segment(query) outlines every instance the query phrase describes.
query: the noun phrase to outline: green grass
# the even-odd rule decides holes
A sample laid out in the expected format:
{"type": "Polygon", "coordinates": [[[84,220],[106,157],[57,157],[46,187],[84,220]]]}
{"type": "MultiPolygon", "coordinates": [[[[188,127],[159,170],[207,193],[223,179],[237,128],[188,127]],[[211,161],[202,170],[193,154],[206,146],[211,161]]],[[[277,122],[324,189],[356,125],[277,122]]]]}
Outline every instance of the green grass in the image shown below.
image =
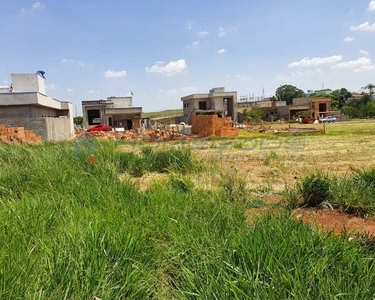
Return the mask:
{"type": "Polygon", "coordinates": [[[168,110],[153,112],[143,112],[142,114],[142,118],[153,118],[169,116],[178,115],[183,115],[183,110],[181,109],[170,109],[172,110],[168,110]]]}
{"type": "Polygon", "coordinates": [[[333,176],[329,176],[321,173],[313,174],[299,181],[294,188],[289,187],[285,190],[284,195],[288,203],[289,207],[294,208],[300,206],[320,207],[327,204],[332,207],[339,208],[346,212],[364,216],[375,214],[375,168],[360,170],[355,170],[341,177],[333,176]]]}
{"type": "Polygon", "coordinates": [[[191,152],[188,148],[182,149],[163,149],[155,151],[150,147],[142,147],[141,152],[139,155],[132,152],[119,152],[117,151],[113,152],[112,160],[119,168],[120,172],[127,172],[135,176],[141,176],[147,172],[157,172],[161,173],[177,171],[180,172],[190,172],[199,169],[200,167],[196,161],[191,157],[191,152]]]}
{"type": "MultiPolygon", "coordinates": [[[[232,181],[229,173],[222,185],[224,191],[205,191],[194,189],[191,182],[176,168],[164,185],[157,185],[146,192],[141,192],[129,181],[121,182],[119,177],[131,156],[118,158],[118,153],[111,143],[91,143],[87,144],[67,143],[36,146],[0,146],[0,299],[90,299],[94,296],[104,299],[371,299],[375,294],[375,254],[372,246],[360,239],[350,242],[346,238],[320,233],[285,215],[263,217],[250,226],[246,220],[243,187],[232,181]]],[[[162,159],[174,161],[173,153],[169,152],[162,159]]],[[[142,159],[148,160],[148,149],[142,159]]]]}

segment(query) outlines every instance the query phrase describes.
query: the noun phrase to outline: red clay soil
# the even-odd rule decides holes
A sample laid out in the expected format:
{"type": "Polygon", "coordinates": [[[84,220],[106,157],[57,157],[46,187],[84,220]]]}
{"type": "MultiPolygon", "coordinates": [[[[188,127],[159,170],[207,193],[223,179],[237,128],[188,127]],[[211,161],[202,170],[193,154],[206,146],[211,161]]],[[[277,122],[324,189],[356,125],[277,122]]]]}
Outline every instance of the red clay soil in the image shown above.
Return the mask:
{"type": "Polygon", "coordinates": [[[306,209],[300,209],[295,211],[292,215],[298,219],[302,218],[303,222],[309,224],[313,226],[317,226],[321,230],[326,232],[330,232],[332,231],[337,234],[345,233],[356,234],[365,234],[372,237],[375,237],[375,219],[366,219],[356,216],[346,214],[336,210],[332,210],[326,209],[322,210],[306,209]]]}
{"type": "MultiPolygon", "coordinates": [[[[302,219],[304,223],[317,227],[320,230],[324,232],[333,232],[339,235],[344,233],[351,234],[363,234],[373,238],[375,238],[375,218],[369,219],[343,213],[337,210],[322,209],[322,210],[302,208],[297,210],[292,213],[292,217],[296,219],[302,219]]],[[[268,205],[260,208],[251,208],[247,209],[247,219],[249,223],[252,223],[258,216],[265,215],[269,213],[282,213],[282,210],[269,207],[268,205]]]]}

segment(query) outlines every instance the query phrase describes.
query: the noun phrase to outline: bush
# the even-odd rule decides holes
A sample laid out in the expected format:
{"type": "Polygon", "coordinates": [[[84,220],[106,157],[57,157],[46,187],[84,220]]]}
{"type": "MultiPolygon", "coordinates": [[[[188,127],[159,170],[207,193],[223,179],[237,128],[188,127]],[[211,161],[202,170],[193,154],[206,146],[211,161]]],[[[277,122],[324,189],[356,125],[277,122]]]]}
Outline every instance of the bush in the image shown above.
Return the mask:
{"type": "Polygon", "coordinates": [[[330,180],[327,175],[321,173],[316,174],[307,177],[300,182],[298,188],[303,200],[303,204],[309,206],[314,207],[318,206],[323,202],[328,201],[332,199],[331,187],[330,180]]]}

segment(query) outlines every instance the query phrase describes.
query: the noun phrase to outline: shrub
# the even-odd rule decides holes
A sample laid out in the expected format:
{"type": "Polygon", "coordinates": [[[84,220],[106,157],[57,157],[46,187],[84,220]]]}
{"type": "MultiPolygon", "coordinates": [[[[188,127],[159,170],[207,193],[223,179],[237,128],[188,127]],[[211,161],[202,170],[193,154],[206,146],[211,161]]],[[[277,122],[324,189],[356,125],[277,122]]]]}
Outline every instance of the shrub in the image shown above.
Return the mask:
{"type": "Polygon", "coordinates": [[[302,180],[299,184],[298,188],[303,200],[303,204],[305,205],[314,207],[319,206],[322,202],[331,200],[332,198],[331,187],[330,180],[327,175],[321,174],[323,173],[319,173],[307,177],[302,180]]]}

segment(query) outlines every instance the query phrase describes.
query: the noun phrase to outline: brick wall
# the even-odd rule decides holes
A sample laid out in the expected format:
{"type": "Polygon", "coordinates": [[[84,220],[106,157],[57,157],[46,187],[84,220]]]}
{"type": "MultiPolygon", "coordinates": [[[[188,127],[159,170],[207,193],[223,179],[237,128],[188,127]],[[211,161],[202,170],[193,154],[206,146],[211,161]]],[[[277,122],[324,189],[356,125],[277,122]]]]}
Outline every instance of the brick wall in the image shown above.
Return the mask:
{"type": "Polygon", "coordinates": [[[197,134],[201,136],[201,137],[205,137],[213,135],[223,137],[237,137],[239,133],[238,128],[232,127],[232,119],[229,117],[224,118],[220,118],[216,115],[198,115],[193,114],[192,121],[193,119],[192,132],[193,134],[197,134]]]}
{"type": "Polygon", "coordinates": [[[47,141],[51,140],[56,141],[66,140],[71,138],[70,125],[70,118],[10,118],[8,119],[0,119],[0,124],[3,124],[7,127],[23,127],[27,130],[31,130],[38,136],[47,141]]]}
{"type": "Polygon", "coordinates": [[[25,130],[24,127],[7,127],[3,124],[0,124],[0,142],[10,142],[31,143],[40,143],[43,139],[35,134],[32,130],[25,130]]]}
{"type": "Polygon", "coordinates": [[[40,136],[44,140],[48,140],[48,138],[47,127],[45,118],[11,118],[9,119],[0,119],[0,124],[3,124],[7,127],[23,127],[27,130],[32,130],[36,135],[40,136]]]}

